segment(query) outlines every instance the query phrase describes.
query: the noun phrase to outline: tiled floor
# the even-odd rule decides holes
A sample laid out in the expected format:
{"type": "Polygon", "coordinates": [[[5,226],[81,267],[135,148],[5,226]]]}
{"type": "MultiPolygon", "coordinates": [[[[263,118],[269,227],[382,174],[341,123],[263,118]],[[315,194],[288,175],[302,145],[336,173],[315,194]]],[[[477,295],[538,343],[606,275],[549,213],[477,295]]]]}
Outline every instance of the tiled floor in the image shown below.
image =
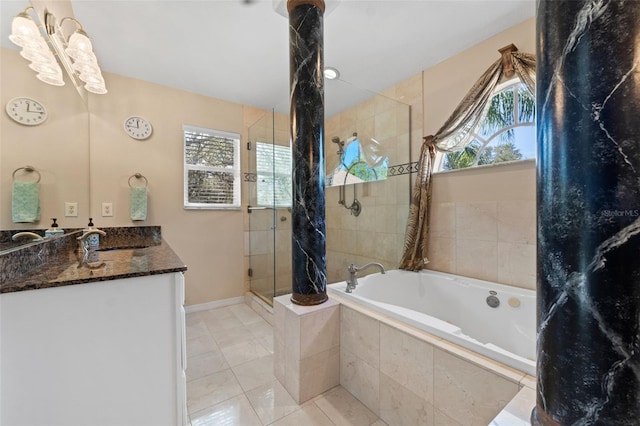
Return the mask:
{"type": "Polygon", "coordinates": [[[338,386],[301,405],[297,405],[273,375],[273,333],[271,325],[244,303],[230,306],[187,314],[187,403],[191,425],[240,426],[288,425],[295,426],[334,425],[369,425],[382,426],[386,424],[343,388],[338,386]]]}

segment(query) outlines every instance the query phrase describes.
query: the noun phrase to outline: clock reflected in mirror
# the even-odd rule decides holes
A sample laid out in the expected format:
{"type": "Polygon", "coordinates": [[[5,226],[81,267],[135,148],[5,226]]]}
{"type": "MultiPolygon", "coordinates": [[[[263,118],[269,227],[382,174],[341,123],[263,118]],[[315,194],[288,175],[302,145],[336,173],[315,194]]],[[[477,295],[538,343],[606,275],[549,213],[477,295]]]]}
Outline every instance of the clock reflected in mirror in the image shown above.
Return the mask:
{"type": "Polygon", "coordinates": [[[146,139],[150,137],[153,131],[153,129],[149,121],[141,117],[137,116],[131,116],[125,120],[124,125],[124,129],[127,134],[131,137],[138,140],[142,140],[146,139]]]}
{"type": "Polygon", "coordinates": [[[33,126],[41,124],[47,120],[47,111],[43,104],[31,98],[23,97],[19,97],[10,100],[6,106],[6,111],[9,117],[16,122],[23,125],[33,126]]]}

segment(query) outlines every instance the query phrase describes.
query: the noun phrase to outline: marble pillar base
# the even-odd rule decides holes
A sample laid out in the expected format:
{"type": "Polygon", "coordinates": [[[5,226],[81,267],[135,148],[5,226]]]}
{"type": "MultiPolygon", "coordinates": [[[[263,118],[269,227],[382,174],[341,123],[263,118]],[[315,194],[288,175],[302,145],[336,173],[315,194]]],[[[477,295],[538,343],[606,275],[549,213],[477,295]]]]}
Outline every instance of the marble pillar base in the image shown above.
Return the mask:
{"type": "Polygon", "coordinates": [[[549,417],[540,406],[536,406],[532,411],[530,420],[532,425],[537,426],[561,426],[560,424],[549,417]]]}
{"type": "Polygon", "coordinates": [[[290,294],[274,298],[274,374],[296,402],[300,404],[339,384],[340,380],[340,304],[331,299],[320,305],[302,306],[292,303],[290,294]]]}

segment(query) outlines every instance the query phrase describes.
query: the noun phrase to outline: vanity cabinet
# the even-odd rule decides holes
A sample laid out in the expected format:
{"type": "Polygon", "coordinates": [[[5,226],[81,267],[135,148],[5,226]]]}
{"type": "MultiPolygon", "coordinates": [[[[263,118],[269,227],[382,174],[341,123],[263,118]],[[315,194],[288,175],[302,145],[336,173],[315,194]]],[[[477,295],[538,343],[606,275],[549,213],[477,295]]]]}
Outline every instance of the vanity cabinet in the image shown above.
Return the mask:
{"type": "Polygon", "coordinates": [[[0,294],[0,425],[139,425],[187,425],[185,369],[186,365],[184,299],[184,277],[182,272],[167,273],[0,294]]]}

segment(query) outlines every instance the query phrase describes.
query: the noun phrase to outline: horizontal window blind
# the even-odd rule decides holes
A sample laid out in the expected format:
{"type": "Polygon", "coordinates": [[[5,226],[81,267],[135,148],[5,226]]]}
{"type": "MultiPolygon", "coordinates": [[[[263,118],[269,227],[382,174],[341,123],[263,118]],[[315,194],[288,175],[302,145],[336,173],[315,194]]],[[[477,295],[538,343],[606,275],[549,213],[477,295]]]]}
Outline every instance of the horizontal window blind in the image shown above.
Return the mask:
{"type": "Polygon", "coordinates": [[[292,206],[292,183],[291,172],[292,164],[290,147],[275,144],[260,142],[256,142],[256,161],[257,183],[257,197],[259,205],[292,206]]]}
{"type": "Polygon", "coordinates": [[[240,138],[238,134],[215,130],[183,125],[184,137],[185,185],[184,204],[185,208],[240,208],[240,164],[239,157],[240,138]]]}

